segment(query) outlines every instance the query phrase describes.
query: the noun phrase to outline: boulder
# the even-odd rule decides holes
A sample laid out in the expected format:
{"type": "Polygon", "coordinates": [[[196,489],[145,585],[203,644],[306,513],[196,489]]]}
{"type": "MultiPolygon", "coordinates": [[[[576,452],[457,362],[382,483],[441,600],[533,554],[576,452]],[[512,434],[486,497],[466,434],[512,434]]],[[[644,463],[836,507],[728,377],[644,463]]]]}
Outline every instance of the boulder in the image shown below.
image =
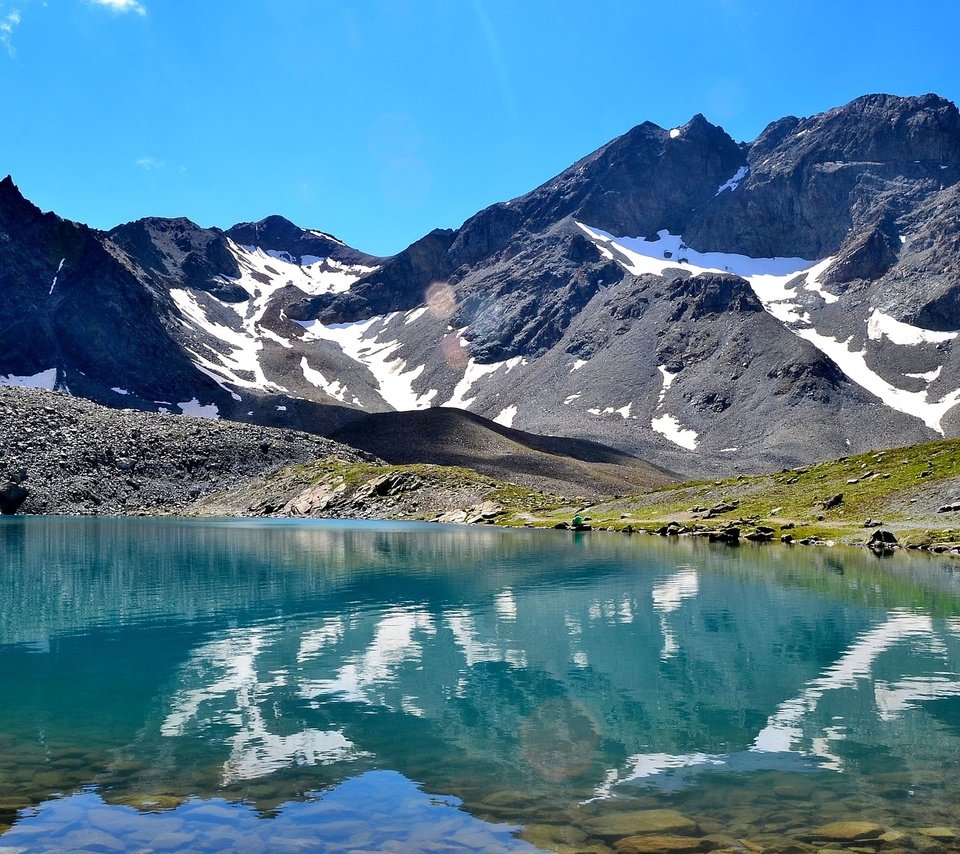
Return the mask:
{"type": "Polygon", "coordinates": [[[709,532],[708,536],[710,542],[720,542],[732,545],[739,544],[740,531],[739,527],[731,526],[726,528],[709,532]]]}
{"type": "Polygon", "coordinates": [[[960,511],[960,503],[949,503],[938,508],[937,513],[955,512],[960,511]]]}
{"type": "Polygon", "coordinates": [[[872,535],[868,544],[872,547],[877,546],[889,546],[896,545],[898,542],[894,534],[888,530],[878,529],[872,535]]]}
{"type": "Polygon", "coordinates": [[[308,516],[317,515],[328,508],[332,504],[342,497],[346,489],[346,484],[342,483],[335,487],[320,483],[310,486],[298,495],[287,504],[283,510],[293,516],[308,516]]]}
{"type": "Polygon", "coordinates": [[[818,507],[824,510],[832,509],[842,503],[844,498],[843,493],[839,493],[814,503],[814,507],[818,507]]]}
{"type": "Polygon", "coordinates": [[[417,488],[422,485],[422,481],[414,474],[407,472],[393,472],[374,477],[362,485],[357,491],[355,496],[357,500],[374,497],[398,496],[404,492],[417,488]]]}
{"type": "Polygon", "coordinates": [[[656,534],[663,536],[677,536],[688,533],[690,529],[686,526],[674,521],[672,521],[666,525],[662,526],[656,530],[656,534]]]}
{"type": "Polygon", "coordinates": [[[16,513],[29,495],[29,490],[19,482],[11,481],[4,482],[0,489],[0,514],[9,515],[16,513]]]}
{"type": "Polygon", "coordinates": [[[712,506],[706,513],[705,518],[712,518],[716,516],[736,510],[739,505],[739,501],[734,501],[730,502],[720,502],[712,506]]]}

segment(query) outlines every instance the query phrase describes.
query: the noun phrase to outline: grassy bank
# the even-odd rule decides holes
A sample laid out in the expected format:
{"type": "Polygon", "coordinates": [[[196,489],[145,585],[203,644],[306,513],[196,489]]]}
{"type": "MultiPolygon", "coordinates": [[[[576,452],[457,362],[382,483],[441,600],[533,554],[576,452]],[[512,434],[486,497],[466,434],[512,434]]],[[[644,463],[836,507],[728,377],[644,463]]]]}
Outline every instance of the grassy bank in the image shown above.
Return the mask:
{"type": "Polygon", "coordinates": [[[585,504],[584,499],[525,488],[460,467],[420,464],[396,465],[350,462],[334,458],[291,466],[234,489],[206,498],[196,504],[193,511],[202,514],[304,515],[487,522],[500,525],[550,527],[571,520],[575,512],[581,512],[595,529],[655,530],[672,521],[691,529],[714,529],[736,524],[746,532],[761,524],[773,529],[775,538],[786,532],[797,539],[813,537],[840,542],[864,542],[878,526],[893,532],[902,544],[960,542],[960,512],[938,512],[942,506],[960,501],[960,440],[944,440],[908,447],[868,453],[774,473],[684,483],[585,504]]]}

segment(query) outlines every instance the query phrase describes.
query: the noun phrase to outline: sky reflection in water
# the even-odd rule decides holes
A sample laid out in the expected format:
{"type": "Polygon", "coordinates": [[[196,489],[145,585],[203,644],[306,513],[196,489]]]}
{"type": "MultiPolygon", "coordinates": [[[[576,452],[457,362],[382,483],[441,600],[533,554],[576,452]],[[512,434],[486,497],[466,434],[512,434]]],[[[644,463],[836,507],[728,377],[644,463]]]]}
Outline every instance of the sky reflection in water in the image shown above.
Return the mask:
{"type": "Polygon", "coordinates": [[[278,840],[306,824],[335,851],[357,802],[382,805],[375,842],[359,833],[349,845],[381,845],[432,828],[476,851],[518,844],[507,829],[470,816],[521,825],[627,796],[708,813],[730,785],[768,790],[772,775],[879,811],[897,809],[910,824],[913,793],[923,792],[923,821],[950,823],[954,790],[937,784],[960,747],[960,592],[953,562],[907,557],[882,564],[862,551],[727,548],[657,539],[367,524],[18,519],[1,523],[0,640],[0,828],[25,808],[0,843],[36,849],[71,833],[101,831],[134,846],[142,834],[164,834],[196,850],[206,843],[197,823],[218,814],[216,839],[238,832],[249,849],[261,833],[278,840]],[[895,807],[883,799],[892,786],[903,793],[895,807]],[[141,815],[131,807],[168,810],[141,815]]]}

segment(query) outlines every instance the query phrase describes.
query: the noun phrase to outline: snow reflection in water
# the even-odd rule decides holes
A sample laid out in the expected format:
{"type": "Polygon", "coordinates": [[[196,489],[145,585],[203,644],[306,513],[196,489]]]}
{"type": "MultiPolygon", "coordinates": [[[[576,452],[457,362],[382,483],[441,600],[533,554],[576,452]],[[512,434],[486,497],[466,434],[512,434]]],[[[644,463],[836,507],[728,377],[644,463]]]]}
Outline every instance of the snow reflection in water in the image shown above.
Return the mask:
{"type": "MultiPolygon", "coordinates": [[[[398,799],[380,825],[420,837],[435,794],[466,823],[448,827],[477,846],[511,846],[509,830],[468,821],[468,813],[506,821],[577,821],[578,810],[603,810],[609,798],[628,798],[645,808],[683,807],[733,827],[728,801],[732,785],[751,808],[755,827],[786,826],[770,782],[801,795],[812,817],[824,792],[851,812],[912,826],[951,823],[960,783],[947,767],[960,746],[960,593],[946,563],[894,560],[880,566],[861,552],[725,548],[657,540],[388,526],[19,520],[0,531],[5,549],[0,645],[0,803],[44,804],[38,813],[24,812],[0,843],[13,845],[40,824],[79,831],[86,813],[126,828],[118,838],[135,839],[154,820],[120,805],[160,806],[191,835],[190,813],[204,808],[252,839],[264,815],[279,839],[293,823],[311,823],[320,834],[344,791],[398,799]],[[889,788],[924,792],[924,799],[883,800],[889,788]]],[[[359,835],[352,844],[387,845],[388,838],[359,835]]]]}

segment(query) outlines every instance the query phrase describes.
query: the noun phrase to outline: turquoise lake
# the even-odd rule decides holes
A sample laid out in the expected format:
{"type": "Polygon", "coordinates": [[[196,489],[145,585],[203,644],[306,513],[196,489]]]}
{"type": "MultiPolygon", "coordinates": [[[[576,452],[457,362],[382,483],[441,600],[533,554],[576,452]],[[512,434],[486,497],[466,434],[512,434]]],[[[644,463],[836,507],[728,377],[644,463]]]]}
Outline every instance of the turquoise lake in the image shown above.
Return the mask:
{"type": "Polygon", "coordinates": [[[536,851],[612,851],[624,820],[635,812],[669,818],[694,850],[779,850],[791,840],[818,839],[816,828],[843,820],[879,825],[863,850],[960,850],[960,760],[960,561],[905,553],[884,560],[857,549],[716,546],[693,540],[409,524],[233,520],[4,518],[0,531],[0,851],[536,851]]]}

